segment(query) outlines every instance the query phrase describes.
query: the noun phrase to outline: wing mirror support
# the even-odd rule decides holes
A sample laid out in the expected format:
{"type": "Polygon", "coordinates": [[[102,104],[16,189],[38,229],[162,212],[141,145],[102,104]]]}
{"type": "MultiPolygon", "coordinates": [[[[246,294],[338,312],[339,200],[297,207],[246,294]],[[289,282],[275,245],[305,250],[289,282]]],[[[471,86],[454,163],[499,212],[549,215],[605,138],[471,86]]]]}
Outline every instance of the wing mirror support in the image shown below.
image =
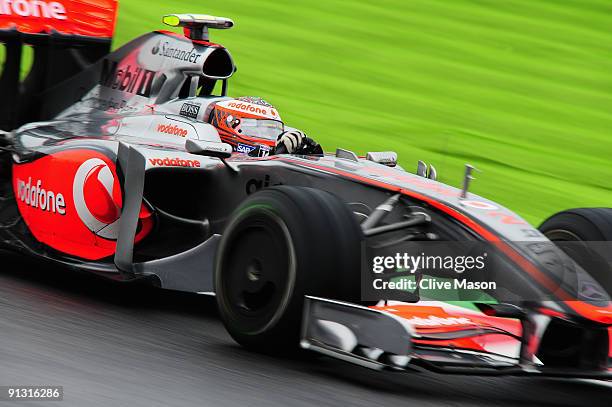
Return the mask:
{"type": "Polygon", "coordinates": [[[230,157],[232,153],[232,146],[229,144],[221,142],[216,142],[200,140],[186,139],[185,148],[189,153],[199,155],[219,158],[228,169],[237,174],[238,168],[229,163],[225,160],[230,157]]]}

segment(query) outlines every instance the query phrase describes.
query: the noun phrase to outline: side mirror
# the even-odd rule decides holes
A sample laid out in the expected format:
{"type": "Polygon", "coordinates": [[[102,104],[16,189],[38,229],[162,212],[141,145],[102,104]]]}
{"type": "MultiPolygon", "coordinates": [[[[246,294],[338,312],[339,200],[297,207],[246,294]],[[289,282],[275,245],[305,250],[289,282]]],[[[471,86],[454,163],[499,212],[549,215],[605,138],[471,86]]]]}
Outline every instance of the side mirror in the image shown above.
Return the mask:
{"type": "Polygon", "coordinates": [[[196,122],[192,122],[191,125],[195,128],[197,135],[197,139],[201,141],[213,142],[217,143],[221,143],[221,139],[217,129],[209,123],[196,122]]]}
{"type": "Polygon", "coordinates": [[[229,144],[221,142],[214,142],[202,140],[187,139],[185,145],[186,150],[190,153],[200,155],[220,158],[224,159],[230,157],[232,153],[232,146],[229,144]]]}
{"type": "Polygon", "coordinates": [[[397,153],[390,151],[386,151],[384,152],[368,152],[366,156],[367,160],[391,167],[396,167],[398,158],[397,153]]]}

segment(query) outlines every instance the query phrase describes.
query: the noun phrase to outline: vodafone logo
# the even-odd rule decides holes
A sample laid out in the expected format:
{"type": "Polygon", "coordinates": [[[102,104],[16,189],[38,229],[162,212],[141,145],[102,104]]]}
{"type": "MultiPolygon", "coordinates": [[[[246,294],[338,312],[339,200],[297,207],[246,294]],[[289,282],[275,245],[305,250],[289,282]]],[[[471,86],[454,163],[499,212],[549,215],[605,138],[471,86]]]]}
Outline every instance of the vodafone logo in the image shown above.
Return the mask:
{"type": "Polygon", "coordinates": [[[267,109],[247,103],[241,102],[231,102],[227,104],[227,106],[232,108],[238,110],[246,112],[259,114],[263,115],[267,115],[268,113],[267,109]]]}
{"type": "Polygon", "coordinates": [[[0,0],[0,15],[16,16],[21,17],[32,17],[53,19],[60,20],[67,20],[66,10],[63,4],[55,1],[48,2],[40,0],[0,0]]]}
{"type": "Polygon", "coordinates": [[[150,158],[149,161],[153,166],[177,167],[194,167],[199,168],[201,165],[199,161],[195,160],[186,160],[178,158],[150,158]]]}
{"type": "Polygon", "coordinates": [[[61,215],[66,215],[66,209],[65,200],[62,193],[57,193],[51,190],[45,190],[43,184],[43,180],[32,181],[32,177],[28,177],[28,181],[26,182],[18,178],[16,179],[17,185],[17,194],[20,201],[31,207],[36,208],[51,213],[57,213],[61,215]]]}
{"type": "Polygon", "coordinates": [[[218,102],[217,106],[236,112],[242,112],[251,114],[269,119],[281,121],[280,116],[278,112],[275,108],[268,104],[263,104],[251,103],[251,102],[238,99],[233,100],[218,102]]]}
{"type": "Polygon", "coordinates": [[[121,193],[118,182],[108,165],[102,160],[98,158],[92,158],[82,163],[76,172],[73,184],[73,194],[75,207],[79,217],[86,227],[98,236],[115,241],[118,237],[119,225],[119,219],[121,211],[121,193]]]}
{"type": "Polygon", "coordinates": [[[163,124],[159,124],[157,127],[158,132],[172,135],[176,135],[181,137],[185,137],[188,135],[188,131],[176,125],[167,124],[167,125],[163,124]]]}

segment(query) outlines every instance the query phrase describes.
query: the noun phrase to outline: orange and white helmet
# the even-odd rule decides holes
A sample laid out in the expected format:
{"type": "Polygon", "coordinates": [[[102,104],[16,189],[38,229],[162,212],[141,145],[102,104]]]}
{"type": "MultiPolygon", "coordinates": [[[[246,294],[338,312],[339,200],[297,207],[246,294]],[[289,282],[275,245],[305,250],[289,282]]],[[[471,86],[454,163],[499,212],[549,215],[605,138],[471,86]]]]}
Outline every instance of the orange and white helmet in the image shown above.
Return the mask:
{"type": "Polygon", "coordinates": [[[258,97],[239,97],[239,98],[217,102],[210,115],[209,122],[218,129],[220,136],[223,141],[232,145],[236,151],[248,154],[258,148],[264,152],[273,149],[279,136],[284,130],[284,125],[277,110],[270,104],[258,97]]]}

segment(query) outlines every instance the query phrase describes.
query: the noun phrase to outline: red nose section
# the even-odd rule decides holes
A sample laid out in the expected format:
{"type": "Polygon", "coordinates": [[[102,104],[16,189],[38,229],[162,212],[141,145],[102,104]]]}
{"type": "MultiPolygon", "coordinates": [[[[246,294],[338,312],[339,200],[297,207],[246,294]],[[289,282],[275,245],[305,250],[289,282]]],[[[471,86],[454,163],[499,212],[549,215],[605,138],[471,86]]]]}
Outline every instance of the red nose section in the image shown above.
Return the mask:
{"type": "Polygon", "coordinates": [[[98,220],[106,224],[110,224],[116,221],[120,215],[120,208],[113,198],[113,191],[117,189],[113,182],[109,182],[109,186],[104,184],[100,176],[100,172],[108,167],[104,165],[98,165],[89,172],[85,180],[83,188],[85,202],[91,214],[98,220]]]}

